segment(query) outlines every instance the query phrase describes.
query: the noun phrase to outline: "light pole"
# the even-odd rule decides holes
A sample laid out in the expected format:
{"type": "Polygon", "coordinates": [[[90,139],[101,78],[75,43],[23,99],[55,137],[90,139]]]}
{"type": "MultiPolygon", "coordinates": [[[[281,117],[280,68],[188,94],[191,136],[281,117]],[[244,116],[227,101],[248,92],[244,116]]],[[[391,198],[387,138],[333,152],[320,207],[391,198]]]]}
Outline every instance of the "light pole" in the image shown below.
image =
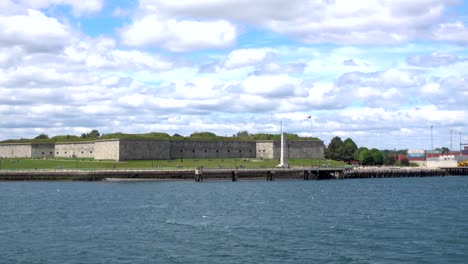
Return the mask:
{"type": "Polygon", "coordinates": [[[459,145],[460,143],[459,148],[460,154],[461,156],[462,148],[462,141],[461,137],[462,139],[461,134],[461,129],[459,132],[459,142],[460,140],[459,145]]]}
{"type": "MultiPolygon", "coordinates": [[[[310,129],[311,135],[310,137],[312,141],[313,124],[312,121],[312,116],[308,116],[307,119],[310,120],[310,129]]],[[[313,167],[313,151],[311,151],[311,157],[310,155],[311,161],[310,160],[311,170],[313,167]]]]}
{"type": "Polygon", "coordinates": [[[452,135],[453,129],[451,129],[450,132],[450,151],[453,151],[452,146],[452,135]]]}
{"type": "Polygon", "coordinates": [[[433,154],[433,149],[434,151],[433,146],[433,125],[431,125],[430,129],[431,127],[431,154],[433,154]]]}
{"type": "MultiPolygon", "coordinates": [[[[310,139],[312,142],[313,132],[313,128],[312,115],[310,115],[306,117],[308,118],[306,119],[310,120],[310,133],[311,131],[310,139]]],[[[314,166],[314,153],[312,149],[310,152],[310,154],[311,162],[310,160],[311,170],[314,166]]],[[[317,172],[318,172],[320,165],[320,157],[318,157],[316,158],[317,162],[317,172]]]]}

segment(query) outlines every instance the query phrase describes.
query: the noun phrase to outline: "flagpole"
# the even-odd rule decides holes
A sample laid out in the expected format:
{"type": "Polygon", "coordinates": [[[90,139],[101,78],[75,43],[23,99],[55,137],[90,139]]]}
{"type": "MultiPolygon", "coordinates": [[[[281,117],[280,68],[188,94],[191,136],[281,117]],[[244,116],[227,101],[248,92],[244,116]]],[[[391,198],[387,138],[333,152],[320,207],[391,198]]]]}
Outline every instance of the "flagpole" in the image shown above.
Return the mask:
{"type": "MultiPolygon", "coordinates": [[[[310,136],[312,140],[313,129],[313,125],[311,116],[309,116],[308,119],[310,119],[310,128],[311,136],[310,136]]],[[[313,167],[313,151],[311,151],[311,171],[313,167]]]]}
{"type": "MultiPolygon", "coordinates": [[[[312,121],[312,116],[308,115],[310,116],[306,116],[308,117],[306,118],[310,120],[310,130],[311,134],[310,137],[312,141],[313,124],[312,121]]],[[[313,151],[311,151],[311,162],[310,160],[311,170],[313,167],[313,151]]]]}

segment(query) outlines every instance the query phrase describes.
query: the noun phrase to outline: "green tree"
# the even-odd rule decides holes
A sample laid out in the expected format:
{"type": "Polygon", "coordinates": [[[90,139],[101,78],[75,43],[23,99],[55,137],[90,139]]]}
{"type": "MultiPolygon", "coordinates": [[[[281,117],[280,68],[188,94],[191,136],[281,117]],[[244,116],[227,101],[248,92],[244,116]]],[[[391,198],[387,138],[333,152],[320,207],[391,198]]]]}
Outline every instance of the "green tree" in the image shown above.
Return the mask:
{"type": "Polygon", "coordinates": [[[410,164],[409,160],[407,158],[403,158],[402,160],[396,162],[395,165],[400,166],[409,166],[410,164]]]}
{"type": "Polygon", "coordinates": [[[101,136],[98,130],[93,130],[89,133],[85,133],[81,134],[81,138],[99,138],[101,136]]]}
{"type": "Polygon", "coordinates": [[[445,154],[450,152],[450,149],[446,147],[442,147],[441,150],[441,154],[445,154]]]}
{"type": "Polygon", "coordinates": [[[250,137],[250,133],[249,135],[248,131],[242,131],[238,132],[235,136],[241,138],[246,138],[250,137]]]}
{"type": "Polygon", "coordinates": [[[383,165],[384,158],[383,153],[379,150],[375,148],[374,148],[370,150],[370,154],[372,158],[373,164],[374,165],[383,165]]]}
{"type": "Polygon", "coordinates": [[[390,165],[388,166],[395,165],[396,161],[395,154],[391,153],[384,153],[384,157],[383,164],[386,165],[390,165]]]}
{"type": "Polygon", "coordinates": [[[354,157],[354,160],[362,161],[359,155],[360,155],[360,153],[364,150],[369,150],[365,147],[360,147],[354,154],[353,159],[354,157]]]}
{"type": "Polygon", "coordinates": [[[357,160],[359,160],[362,165],[372,165],[373,163],[373,159],[371,155],[371,153],[368,148],[362,147],[358,149],[357,160]]]}
{"type": "Polygon", "coordinates": [[[343,160],[342,151],[343,146],[343,142],[340,137],[335,136],[331,141],[326,150],[325,151],[325,156],[327,159],[338,160],[343,160]]]}
{"type": "Polygon", "coordinates": [[[358,147],[357,146],[353,140],[349,138],[347,138],[343,143],[342,149],[342,153],[341,153],[343,160],[349,162],[354,159],[354,154],[358,151],[358,147]]]}
{"type": "Polygon", "coordinates": [[[49,136],[45,134],[41,134],[36,137],[34,138],[37,139],[49,139],[49,136]]]}
{"type": "Polygon", "coordinates": [[[200,138],[211,139],[215,139],[219,137],[215,134],[211,132],[195,132],[190,135],[191,138],[200,138]]]}
{"type": "Polygon", "coordinates": [[[100,134],[98,130],[92,130],[88,135],[89,138],[96,138],[100,137],[100,134]]]}

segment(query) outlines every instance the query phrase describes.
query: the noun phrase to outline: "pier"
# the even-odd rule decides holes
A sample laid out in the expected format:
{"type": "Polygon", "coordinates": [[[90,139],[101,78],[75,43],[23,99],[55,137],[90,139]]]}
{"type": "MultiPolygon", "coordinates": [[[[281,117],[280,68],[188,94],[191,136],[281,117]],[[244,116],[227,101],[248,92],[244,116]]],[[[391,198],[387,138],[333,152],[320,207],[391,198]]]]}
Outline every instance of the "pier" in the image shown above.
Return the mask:
{"type": "Polygon", "coordinates": [[[197,182],[201,182],[209,180],[226,180],[234,182],[245,180],[261,180],[270,181],[291,179],[300,180],[352,179],[363,178],[382,178],[415,177],[463,176],[468,176],[468,167],[462,167],[438,169],[416,168],[384,167],[362,167],[354,168],[336,167],[332,168],[324,167],[304,167],[302,168],[272,168],[250,169],[206,169],[200,168],[195,170],[191,169],[149,170],[77,170],[0,170],[0,180],[14,180],[18,181],[35,180],[62,180],[85,181],[102,181],[110,178],[115,179],[165,180],[193,180],[197,182]]]}
{"type": "Polygon", "coordinates": [[[344,178],[348,179],[361,178],[389,178],[412,177],[429,177],[450,176],[446,170],[437,168],[422,168],[400,167],[363,167],[361,168],[356,168],[345,172],[344,178]]]}
{"type": "Polygon", "coordinates": [[[342,178],[345,168],[273,168],[251,169],[204,169],[201,168],[197,169],[145,170],[79,170],[0,170],[0,180],[15,180],[19,181],[34,180],[62,180],[85,181],[101,181],[109,178],[118,179],[167,180],[193,180],[197,182],[202,182],[208,180],[227,180],[235,182],[241,180],[259,180],[272,181],[284,179],[311,180],[342,178]]]}

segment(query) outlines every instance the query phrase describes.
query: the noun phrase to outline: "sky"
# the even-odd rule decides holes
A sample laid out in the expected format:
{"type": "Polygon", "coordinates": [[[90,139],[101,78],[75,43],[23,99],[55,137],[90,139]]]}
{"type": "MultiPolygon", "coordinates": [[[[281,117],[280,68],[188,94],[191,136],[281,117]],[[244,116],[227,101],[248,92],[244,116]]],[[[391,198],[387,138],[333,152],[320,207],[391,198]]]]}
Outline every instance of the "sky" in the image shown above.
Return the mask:
{"type": "Polygon", "coordinates": [[[245,130],[251,133],[279,133],[281,120],[285,132],[318,137],[328,144],[332,137],[352,138],[358,145],[383,149],[425,149],[447,147],[458,150],[460,141],[468,142],[468,2],[453,0],[235,0],[0,0],[0,140],[34,137],[42,133],[50,135],[78,135],[96,129],[103,133],[134,133],[163,132],[189,135],[194,132],[210,131],[226,137],[245,130]]]}

